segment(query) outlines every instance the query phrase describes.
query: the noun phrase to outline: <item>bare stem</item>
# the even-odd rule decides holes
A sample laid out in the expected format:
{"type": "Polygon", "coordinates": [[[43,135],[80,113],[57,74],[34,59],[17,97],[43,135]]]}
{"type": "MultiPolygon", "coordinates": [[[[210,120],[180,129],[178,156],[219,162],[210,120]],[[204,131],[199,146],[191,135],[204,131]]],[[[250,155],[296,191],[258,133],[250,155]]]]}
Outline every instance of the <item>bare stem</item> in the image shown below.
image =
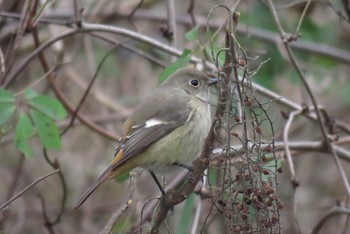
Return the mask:
{"type": "Polygon", "coordinates": [[[22,190],[19,192],[6,202],[0,206],[0,211],[7,207],[8,207],[9,203],[10,204],[14,201],[20,197],[28,190],[43,180],[53,175],[58,173],[59,171],[59,169],[56,170],[45,175],[39,178],[30,184],[22,190]]]}

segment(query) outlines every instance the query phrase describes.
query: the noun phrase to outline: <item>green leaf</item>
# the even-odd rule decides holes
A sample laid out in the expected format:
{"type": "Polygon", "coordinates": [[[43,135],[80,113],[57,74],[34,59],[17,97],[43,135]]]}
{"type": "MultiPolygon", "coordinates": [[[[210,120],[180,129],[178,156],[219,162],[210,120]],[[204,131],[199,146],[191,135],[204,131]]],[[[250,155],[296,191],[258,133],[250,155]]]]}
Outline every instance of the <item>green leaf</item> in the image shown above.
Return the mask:
{"type": "Polygon", "coordinates": [[[160,75],[160,82],[162,82],[166,80],[170,75],[180,68],[184,67],[190,60],[190,56],[191,50],[187,49],[184,49],[182,54],[181,55],[178,60],[173,63],[169,64],[163,71],[160,75]]]}
{"type": "Polygon", "coordinates": [[[47,149],[57,149],[61,147],[61,143],[59,134],[58,129],[55,124],[53,120],[49,117],[41,112],[34,110],[30,110],[30,114],[33,120],[35,127],[37,130],[39,135],[39,139],[43,146],[47,149]]]}
{"type": "Polygon", "coordinates": [[[0,125],[4,124],[12,115],[16,107],[15,104],[15,99],[14,95],[10,92],[6,90],[2,89],[0,89],[0,125]]]}
{"type": "Polygon", "coordinates": [[[32,107],[46,115],[54,119],[58,119],[61,120],[65,118],[67,113],[66,112],[66,111],[62,105],[57,99],[42,95],[37,95],[29,100],[29,103],[32,107]]]}
{"type": "Polygon", "coordinates": [[[15,98],[14,95],[10,92],[6,90],[2,89],[0,89],[0,103],[13,103],[15,102],[15,98]]]}
{"type": "Polygon", "coordinates": [[[24,96],[27,101],[30,100],[35,97],[39,95],[33,90],[31,89],[26,89],[24,92],[24,96]]]}
{"type": "Polygon", "coordinates": [[[21,114],[18,121],[15,132],[15,147],[22,152],[23,152],[26,158],[30,158],[32,156],[33,152],[29,145],[27,141],[35,132],[35,130],[28,116],[24,114],[21,114]]]}
{"type": "Polygon", "coordinates": [[[199,29],[199,25],[198,25],[194,27],[189,31],[185,34],[185,39],[189,41],[196,41],[198,39],[199,29]]]}
{"type": "Polygon", "coordinates": [[[179,234],[188,233],[188,228],[189,226],[192,222],[192,210],[194,206],[194,200],[195,202],[194,195],[193,193],[192,193],[185,202],[181,217],[179,223],[178,227],[176,230],[176,234],[179,234]]]}
{"type": "Polygon", "coordinates": [[[12,115],[16,107],[14,104],[4,103],[0,103],[0,125],[4,124],[12,115]]]}

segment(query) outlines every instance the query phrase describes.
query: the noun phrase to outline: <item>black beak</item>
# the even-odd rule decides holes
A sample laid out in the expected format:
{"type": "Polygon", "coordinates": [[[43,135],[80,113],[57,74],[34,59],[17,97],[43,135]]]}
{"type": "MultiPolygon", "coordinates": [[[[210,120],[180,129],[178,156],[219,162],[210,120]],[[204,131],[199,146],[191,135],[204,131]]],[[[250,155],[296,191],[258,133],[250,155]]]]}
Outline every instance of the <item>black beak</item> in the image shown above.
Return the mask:
{"type": "Polygon", "coordinates": [[[214,84],[218,83],[219,79],[216,77],[214,78],[210,78],[208,84],[209,86],[214,84]]]}

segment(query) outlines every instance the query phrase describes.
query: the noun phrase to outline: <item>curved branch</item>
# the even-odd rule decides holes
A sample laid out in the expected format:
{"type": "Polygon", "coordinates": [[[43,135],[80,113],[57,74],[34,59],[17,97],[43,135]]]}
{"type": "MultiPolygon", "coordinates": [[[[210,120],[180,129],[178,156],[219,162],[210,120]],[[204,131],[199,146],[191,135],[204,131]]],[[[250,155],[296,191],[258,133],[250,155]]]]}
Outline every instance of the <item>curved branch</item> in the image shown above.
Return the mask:
{"type": "MultiPolygon", "coordinates": [[[[33,59],[40,53],[57,41],[74,35],[78,33],[91,32],[103,32],[115,34],[124,36],[142,42],[155,48],[175,56],[180,56],[183,52],[158,41],[152,38],[136,32],[126,29],[114,26],[98,24],[83,23],[81,28],[77,28],[68,30],[47,41],[44,43],[25,58],[18,66],[14,73],[12,73],[8,79],[8,83],[4,84],[6,88],[9,84],[9,82],[13,81],[33,59]]],[[[253,88],[257,92],[267,97],[272,99],[276,102],[292,110],[303,110],[302,106],[272,91],[265,88],[259,84],[253,83],[253,88]]],[[[313,113],[303,113],[303,117],[304,116],[315,122],[317,121],[317,116],[313,113]]],[[[191,58],[191,62],[196,63],[203,63],[202,59],[192,56],[191,58]]],[[[206,62],[206,67],[210,68],[211,70],[215,71],[216,69],[215,65],[209,62],[206,62]]],[[[251,86],[246,81],[243,85],[251,86]]]]}
{"type": "Polygon", "coordinates": [[[11,199],[0,206],[0,211],[7,207],[7,206],[20,197],[29,189],[34,186],[38,183],[45,179],[47,179],[46,178],[58,173],[59,171],[59,169],[56,169],[56,170],[39,178],[27,186],[22,190],[12,197],[11,199]]]}
{"type": "Polygon", "coordinates": [[[311,233],[311,234],[315,234],[319,233],[322,227],[327,221],[329,219],[333,217],[334,216],[341,215],[343,214],[349,216],[350,214],[350,209],[342,206],[340,207],[336,207],[331,210],[326,214],[322,217],[313,229],[311,233]]]}

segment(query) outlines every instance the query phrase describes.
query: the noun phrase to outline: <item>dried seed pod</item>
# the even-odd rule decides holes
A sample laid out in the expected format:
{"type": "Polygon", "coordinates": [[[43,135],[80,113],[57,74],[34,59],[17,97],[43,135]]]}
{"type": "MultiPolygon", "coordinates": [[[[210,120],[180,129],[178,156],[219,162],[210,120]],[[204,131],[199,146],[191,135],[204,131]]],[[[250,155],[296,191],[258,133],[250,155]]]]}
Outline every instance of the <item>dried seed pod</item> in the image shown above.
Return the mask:
{"type": "Polygon", "coordinates": [[[268,170],[265,169],[262,171],[264,175],[269,175],[270,174],[268,170]]]}

